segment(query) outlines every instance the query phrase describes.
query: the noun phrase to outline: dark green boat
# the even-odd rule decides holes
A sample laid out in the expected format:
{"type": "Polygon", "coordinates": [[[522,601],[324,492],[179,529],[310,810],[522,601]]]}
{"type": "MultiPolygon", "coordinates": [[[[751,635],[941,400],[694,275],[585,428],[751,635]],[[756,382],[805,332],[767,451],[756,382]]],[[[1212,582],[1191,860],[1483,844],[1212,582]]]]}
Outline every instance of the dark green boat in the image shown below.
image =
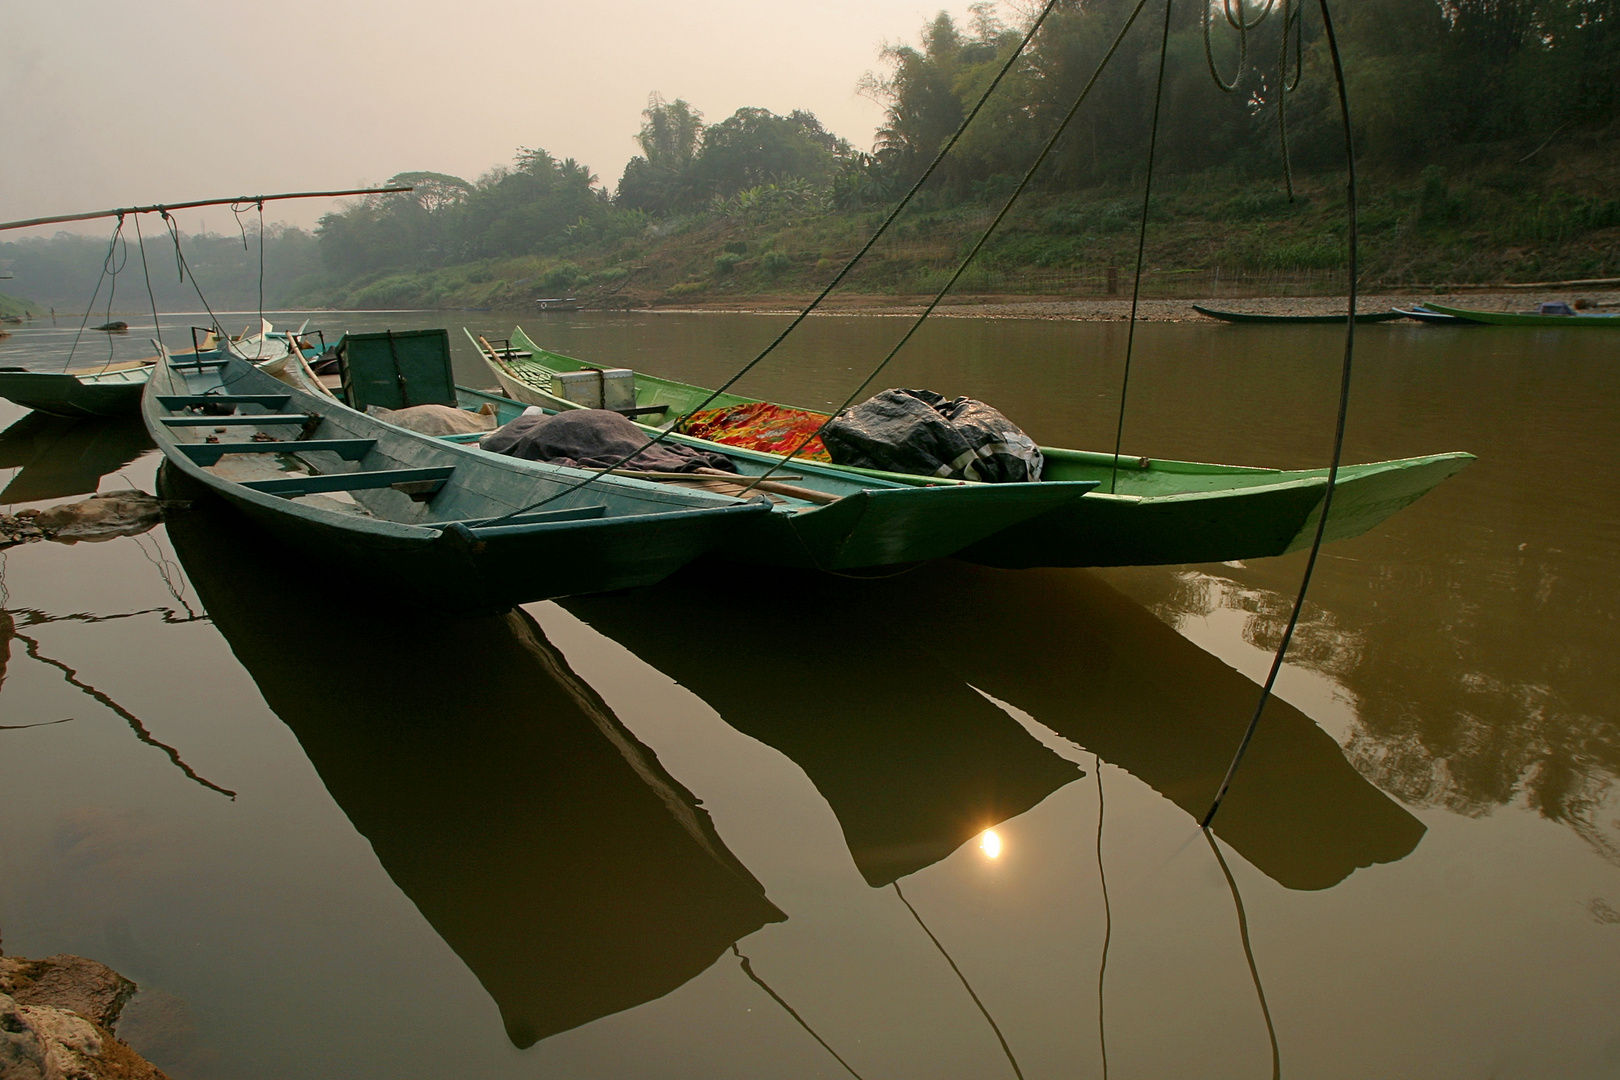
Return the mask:
{"type": "MultiPolygon", "coordinates": [[[[1100,486],[1082,498],[1002,528],[956,553],[967,560],[1008,568],[1175,564],[1231,561],[1279,555],[1310,546],[1327,484],[1327,469],[1286,470],[1122,456],[1096,452],[1042,446],[1046,462],[1041,485],[987,485],[830,465],[817,468],[917,487],[958,486],[970,488],[1038,487],[1050,482],[1092,482],[1100,486]]],[[[1449,453],[1341,467],[1326,537],[1329,541],[1359,536],[1473,461],[1471,454],[1449,453]]],[[[505,394],[521,402],[551,409],[581,408],[582,404],[551,392],[554,375],[601,370],[536,345],[519,327],[510,334],[511,350],[531,353],[527,358],[479,349],[505,394]]],[[[710,392],[700,387],[645,375],[634,373],[634,408],[642,422],[670,423],[704,403],[710,392]]],[[[754,404],[758,400],[724,393],[709,408],[754,404]]],[[[670,439],[732,452],[734,447],[673,433],[670,439]]]]}
{"type": "MultiPolygon", "coordinates": [[[[139,413],[143,389],[159,358],[155,357],[86,367],[63,372],[43,372],[17,367],[0,368],[0,397],[38,412],[69,419],[131,417],[139,413]]],[[[191,350],[170,355],[184,361],[218,359],[230,353],[252,360],[289,384],[311,389],[319,385],[304,361],[305,346],[296,333],[275,332],[268,322],[263,322],[259,333],[232,341],[217,333],[191,350]]]]}
{"type": "Polygon", "coordinates": [[[650,584],[715,547],[729,532],[772,511],[768,503],[608,476],[584,489],[567,491],[589,473],[495,455],[429,438],[370,418],[334,400],[288,387],[237,357],[180,366],[164,355],[150,376],[141,405],[147,429],[173,468],[214,491],[280,539],[343,567],[387,593],[411,595],[448,610],[497,611],[528,601],[650,584]],[[559,498],[535,512],[509,515],[555,494],[559,498]]]}
{"type": "MultiPolygon", "coordinates": [[[[1200,314],[1224,322],[1238,324],[1345,324],[1346,315],[1290,315],[1238,312],[1209,308],[1194,303],[1191,308],[1200,314]]],[[[1393,310],[1357,313],[1355,320],[1358,324],[1384,322],[1404,318],[1404,313],[1393,310]]]]}
{"type": "MultiPolygon", "coordinates": [[[[1582,313],[1569,309],[1567,313],[1521,312],[1498,312],[1450,307],[1427,302],[1424,307],[1432,311],[1470,322],[1488,325],[1573,328],[1588,329],[1597,328],[1620,329],[1620,314],[1582,313]]],[[[1561,307],[1566,305],[1542,305],[1561,307]]]]}

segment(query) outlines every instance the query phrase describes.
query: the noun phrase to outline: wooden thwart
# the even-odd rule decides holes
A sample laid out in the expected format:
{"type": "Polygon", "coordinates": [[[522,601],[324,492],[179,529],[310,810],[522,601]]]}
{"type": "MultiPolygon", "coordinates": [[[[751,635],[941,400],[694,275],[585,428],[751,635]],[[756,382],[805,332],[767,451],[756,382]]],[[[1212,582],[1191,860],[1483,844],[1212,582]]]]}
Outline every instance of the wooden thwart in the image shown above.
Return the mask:
{"type": "Polygon", "coordinates": [[[345,439],[216,443],[179,443],[176,447],[199,466],[215,465],[226,454],[277,453],[305,453],[321,451],[336,453],[343,460],[358,461],[375,447],[376,439],[345,439]]]}
{"type": "Polygon", "coordinates": [[[392,488],[410,496],[415,501],[425,501],[442,488],[454,471],[454,466],[366,471],[300,476],[245,482],[242,486],[266,493],[289,498],[315,493],[392,488]]]}
{"type": "Polygon", "coordinates": [[[274,413],[262,413],[260,414],[238,414],[226,416],[184,416],[162,417],[158,420],[166,426],[173,427],[244,426],[305,424],[310,418],[309,414],[301,413],[282,414],[274,413]]]}
{"type": "Polygon", "coordinates": [[[163,408],[173,411],[194,407],[226,404],[231,405],[257,405],[273,412],[287,407],[291,400],[290,395],[157,395],[157,401],[163,408]]]}

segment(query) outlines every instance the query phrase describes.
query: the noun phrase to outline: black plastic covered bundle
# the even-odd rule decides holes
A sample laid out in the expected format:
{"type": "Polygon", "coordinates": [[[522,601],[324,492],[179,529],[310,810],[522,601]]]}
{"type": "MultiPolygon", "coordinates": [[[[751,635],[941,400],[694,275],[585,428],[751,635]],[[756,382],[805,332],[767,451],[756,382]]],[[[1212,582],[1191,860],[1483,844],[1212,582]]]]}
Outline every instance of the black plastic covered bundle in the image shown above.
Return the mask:
{"type": "Polygon", "coordinates": [[[975,399],[960,397],[949,400],[929,390],[888,389],[838,415],[823,431],[822,438],[834,463],[917,475],[995,482],[1037,481],[1042,476],[1043,456],[1034,442],[999,411],[975,399]]]}

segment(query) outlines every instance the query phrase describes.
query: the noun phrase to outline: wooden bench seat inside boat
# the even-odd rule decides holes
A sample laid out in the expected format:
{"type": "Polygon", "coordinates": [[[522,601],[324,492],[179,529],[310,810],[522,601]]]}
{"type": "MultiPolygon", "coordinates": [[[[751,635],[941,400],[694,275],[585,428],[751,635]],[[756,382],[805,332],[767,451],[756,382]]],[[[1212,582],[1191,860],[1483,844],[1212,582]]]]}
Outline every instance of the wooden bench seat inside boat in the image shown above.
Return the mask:
{"type": "Polygon", "coordinates": [[[177,443],[177,448],[193,461],[202,466],[212,465],[228,454],[269,453],[307,453],[321,451],[334,453],[343,460],[358,461],[375,447],[376,439],[353,438],[347,439],[301,440],[217,443],[177,443]]]}
{"type": "Polygon", "coordinates": [[[276,479],[245,481],[242,486],[267,493],[289,498],[312,493],[391,488],[409,496],[414,501],[427,501],[442,489],[454,471],[454,466],[369,470],[324,474],[294,475],[276,479]]]}
{"type": "Polygon", "coordinates": [[[157,400],[160,406],[171,411],[201,407],[257,405],[271,412],[287,408],[291,400],[290,395],[259,394],[230,395],[158,395],[157,400]]]}
{"type": "Polygon", "coordinates": [[[188,415],[164,417],[159,418],[160,422],[170,427],[238,426],[304,424],[310,420],[310,415],[302,413],[260,413],[217,416],[209,415],[188,415]]]}

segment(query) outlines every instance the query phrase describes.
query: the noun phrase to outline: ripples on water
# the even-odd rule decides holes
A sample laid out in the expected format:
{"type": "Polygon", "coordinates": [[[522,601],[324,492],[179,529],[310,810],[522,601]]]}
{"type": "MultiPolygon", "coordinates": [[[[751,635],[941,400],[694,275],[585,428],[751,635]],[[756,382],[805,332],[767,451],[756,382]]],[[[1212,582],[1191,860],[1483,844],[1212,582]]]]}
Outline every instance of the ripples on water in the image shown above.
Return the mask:
{"type": "MultiPolygon", "coordinates": [[[[1614,346],[1596,335],[1377,327],[1362,330],[1347,457],[1359,461],[1465,448],[1481,460],[1370,535],[1329,547],[1279,692],[1208,846],[1197,832],[1287,615],[1301,560],[1087,572],[1002,572],[947,561],[875,583],[710,564],[645,591],[538,604],[502,617],[453,621],[368,598],[206,505],[151,534],[89,546],[27,545],[5,553],[0,642],[0,932],[10,954],[86,953],[146,986],[124,1032],[176,1076],[1077,1076],[1111,1076],[1249,1077],[1272,1072],[1301,1076],[1613,1076],[1620,1067],[1613,975],[1620,951],[1614,550],[1620,522],[1614,346]]],[[[1334,330],[1144,326],[1126,428],[1126,452],[1282,466],[1320,465],[1328,448],[1338,345],[1334,330]]],[[[1104,449],[1112,433],[1122,326],[945,320],[929,327],[889,381],[988,398],[1044,442],[1104,449]]],[[[41,505],[108,487],[153,487],[156,463],[138,423],[65,424],[0,405],[0,506],[41,505]]],[[[699,382],[717,382],[777,328],[769,316],[555,316],[528,329],[557,350],[699,382]]],[[[743,389],[807,405],[826,404],[898,329],[893,320],[823,319],[743,389]]],[[[49,368],[69,331],[27,327],[0,347],[0,362],[49,368]]],[[[455,316],[323,315],[331,329],[411,328],[455,316]]],[[[483,384],[470,350],[457,356],[463,379],[483,384]]]]}

